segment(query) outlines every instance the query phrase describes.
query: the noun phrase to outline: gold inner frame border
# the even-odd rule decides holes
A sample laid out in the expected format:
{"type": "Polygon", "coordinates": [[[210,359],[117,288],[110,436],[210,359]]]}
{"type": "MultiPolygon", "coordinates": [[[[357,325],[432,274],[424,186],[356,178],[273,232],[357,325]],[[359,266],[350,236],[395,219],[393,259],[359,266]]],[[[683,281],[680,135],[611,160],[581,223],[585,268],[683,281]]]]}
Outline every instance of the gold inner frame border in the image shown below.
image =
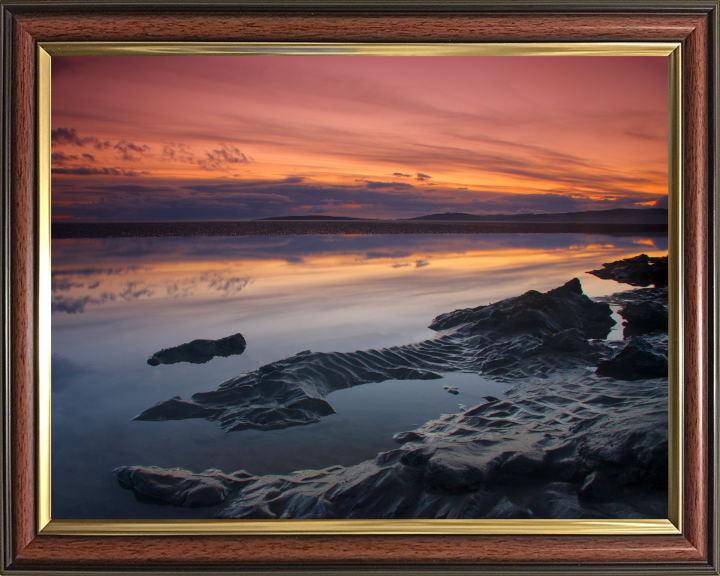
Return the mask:
{"type": "Polygon", "coordinates": [[[436,44],[322,43],[58,42],[40,42],[37,51],[37,101],[38,105],[36,162],[38,205],[38,266],[36,273],[38,280],[37,304],[38,318],[37,469],[38,532],[43,535],[127,536],[132,535],[356,535],[483,534],[506,535],[637,535],[682,534],[683,359],[681,350],[683,322],[682,248],[683,244],[682,175],[681,44],[670,42],[484,43],[436,44]],[[52,520],[51,515],[51,318],[50,253],[51,194],[50,185],[51,78],[51,56],[100,56],[178,56],[183,55],[230,56],[458,56],[659,56],[668,58],[669,140],[668,144],[669,242],[669,496],[668,519],[628,520],[547,519],[499,520],[123,520],[52,520]]]}

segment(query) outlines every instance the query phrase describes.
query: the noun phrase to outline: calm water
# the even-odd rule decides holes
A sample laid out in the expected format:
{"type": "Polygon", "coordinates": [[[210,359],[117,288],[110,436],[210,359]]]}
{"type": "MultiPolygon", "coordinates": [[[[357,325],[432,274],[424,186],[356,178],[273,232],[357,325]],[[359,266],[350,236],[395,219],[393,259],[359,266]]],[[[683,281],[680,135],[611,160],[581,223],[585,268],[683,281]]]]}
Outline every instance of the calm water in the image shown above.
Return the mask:
{"type": "MultiPolygon", "coordinates": [[[[268,432],[246,431],[226,434],[214,423],[205,421],[135,422],[131,418],[159,401],[209,390],[232,376],[301,351],[351,351],[420,341],[435,335],[427,326],[436,315],[459,308],[482,305],[533,289],[546,291],[578,276],[588,296],[599,296],[629,288],[583,273],[608,262],[642,253],[665,256],[668,236],[516,235],[215,237],[53,241],[52,392],[52,517],[59,518],[212,518],[213,508],[191,510],[137,503],[132,493],[120,489],[110,471],[120,465],[153,465],[200,470],[210,468],[266,474],[359,463],[393,447],[392,435],[458,409],[458,404],[475,405],[486,395],[500,396],[506,387],[473,374],[449,374],[436,381],[393,381],[334,392],[327,399],[338,412],[318,424],[268,432]],[[199,338],[218,338],[241,332],[249,343],[243,355],[216,359],[204,365],[180,364],[151,367],[145,362],[153,352],[199,338]],[[444,385],[458,386],[459,396],[447,394],[444,385]]],[[[609,337],[622,338],[617,328],[609,337]]]]}

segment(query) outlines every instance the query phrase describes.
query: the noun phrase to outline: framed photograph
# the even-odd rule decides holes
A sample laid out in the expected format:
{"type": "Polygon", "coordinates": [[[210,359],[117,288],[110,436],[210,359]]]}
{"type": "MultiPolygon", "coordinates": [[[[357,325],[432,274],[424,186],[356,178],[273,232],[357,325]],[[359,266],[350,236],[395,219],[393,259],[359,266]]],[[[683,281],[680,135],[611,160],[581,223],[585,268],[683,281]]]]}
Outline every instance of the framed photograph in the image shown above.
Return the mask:
{"type": "Polygon", "coordinates": [[[213,571],[217,572],[352,571],[603,572],[718,573],[716,179],[717,2],[599,5],[590,14],[583,5],[376,5],[53,3],[3,1],[4,299],[3,572],[213,571]]]}

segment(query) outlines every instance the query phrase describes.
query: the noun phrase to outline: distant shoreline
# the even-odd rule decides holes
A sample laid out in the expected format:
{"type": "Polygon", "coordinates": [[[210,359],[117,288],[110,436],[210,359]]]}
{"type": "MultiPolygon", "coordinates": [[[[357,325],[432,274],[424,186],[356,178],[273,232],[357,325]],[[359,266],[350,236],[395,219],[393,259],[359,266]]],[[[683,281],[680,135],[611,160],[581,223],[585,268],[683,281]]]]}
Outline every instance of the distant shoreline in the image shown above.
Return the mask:
{"type": "Polygon", "coordinates": [[[668,225],[664,223],[588,223],[488,222],[381,220],[256,220],[251,221],[209,222],[150,222],[78,223],[56,222],[51,225],[51,239],[174,237],[224,236],[336,235],[349,234],[357,235],[390,234],[541,234],[553,233],[625,235],[643,233],[667,233],[668,225]]]}
{"type": "Polygon", "coordinates": [[[483,215],[459,212],[451,212],[430,214],[412,218],[385,219],[375,218],[360,218],[314,214],[286,216],[279,216],[259,219],[255,221],[364,221],[387,222],[441,222],[448,223],[455,222],[492,223],[534,223],[539,224],[562,223],[576,224],[581,223],[604,224],[667,224],[669,215],[667,208],[626,209],[593,210],[576,212],[546,213],[485,214],[483,215]]]}

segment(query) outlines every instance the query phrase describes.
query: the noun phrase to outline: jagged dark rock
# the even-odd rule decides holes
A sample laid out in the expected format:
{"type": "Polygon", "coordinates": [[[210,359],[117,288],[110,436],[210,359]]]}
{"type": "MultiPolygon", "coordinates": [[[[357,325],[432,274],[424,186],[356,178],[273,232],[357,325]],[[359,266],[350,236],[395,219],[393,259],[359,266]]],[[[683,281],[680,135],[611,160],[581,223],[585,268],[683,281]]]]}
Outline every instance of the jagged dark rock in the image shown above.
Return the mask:
{"type": "Polygon", "coordinates": [[[586,338],[605,338],[613,324],[609,304],[594,301],[584,295],[579,279],[573,279],[564,285],[546,293],[531,291],[519,296],[467,311],[458,311],[436,318],[430,326],[447,330],[447,323],[437,318],[462,317],[462,323],[432,339],[404,346],[346,353],[303,352],[240,375],[223,383],[216,390],[194,394],[190,400],[174,399],[157,404],[137,416],[136,420],[163,420],[200,417],[218,421],[227,432],[251,429],[268,430],[318,422],[322,416],[334,413],[334,408],[323,398],[333,391],[373,382],[391,380],[422,380],[443,378],[441,373],[459,371],[480,372],[498,379],[549,375],[559,370],[585,365],[612,352],[601,342],[588,342],[586,338]]]}
{"type": "Polygon", "coordinates": [[[636,380],[650,378],[668,378],[668,364],[667,357],[656,352],[648,341],[639,336],[631,336],[623,348],[610,357],[598,363],[596,373],[601,376],[607,376],[622,380],[636,380]]]}
{"type": "Polygon", "coordinates": [[[623,309],[619,310],[618,314],[624,318],[624,329],[623,333],[625,340],[633,335],[642,335],[655,332],[668,332],[668,312],[667,305],[658,301],[637,301],[635,302],[628,302],[623,309]]]}
{"type": "Polygon", "coordinates": [[[652,285],[656,287],[663,287],[668,285],[668,257],[650,257],[644,253],[635,257],[604,264],[602,269],[586,272],[602,279],[609,279],[621,283],[626,283],[633,286],[646,287],[652,285]]]}
{"type": "Polygon", "coordinates": [[[148,365],[155,366],[162,364],[172,364],[180,362],[187,362],[197,364],[206,363],[216,356],[225,357],[242,354],[246,347],[246,341],[240,333],[216,340],[207,340],[199,339],[171,348],[162,350],[153,354],[147,361],[148,365]]]}
{"type": "Polygon", "coordinates": [[[441,315],[434,319],[429,328],[435,330],[444,330],[462,325],[471,326],[473,332],[483,332],[490,336],[508,336],[522,333],[541,338],[570,329],[577,329],[587,338],[605,338],[615,323],[611,316],[611,310],[602,303],[593,301],[583,294],[579,279],[573,279],[562,286],[546,293],[542,293],[532,290],[520,296],[506,299],[490,305],[456,311],[441,315]]]}
{"type": "Polygon", "coordinates": [[[217,505],[223,502],[232,489],[237,489],[253,481],[254,477],[242,471],[229,475],[215,469],[211,469],[198,473],[189,472],[178,468],[168,470],[152,466],[148,467],[138,466],[130,467],[125,466],[114,469],[113,473],[122,486],[149,498],[182,507],[197,507],[217,505]]]}

